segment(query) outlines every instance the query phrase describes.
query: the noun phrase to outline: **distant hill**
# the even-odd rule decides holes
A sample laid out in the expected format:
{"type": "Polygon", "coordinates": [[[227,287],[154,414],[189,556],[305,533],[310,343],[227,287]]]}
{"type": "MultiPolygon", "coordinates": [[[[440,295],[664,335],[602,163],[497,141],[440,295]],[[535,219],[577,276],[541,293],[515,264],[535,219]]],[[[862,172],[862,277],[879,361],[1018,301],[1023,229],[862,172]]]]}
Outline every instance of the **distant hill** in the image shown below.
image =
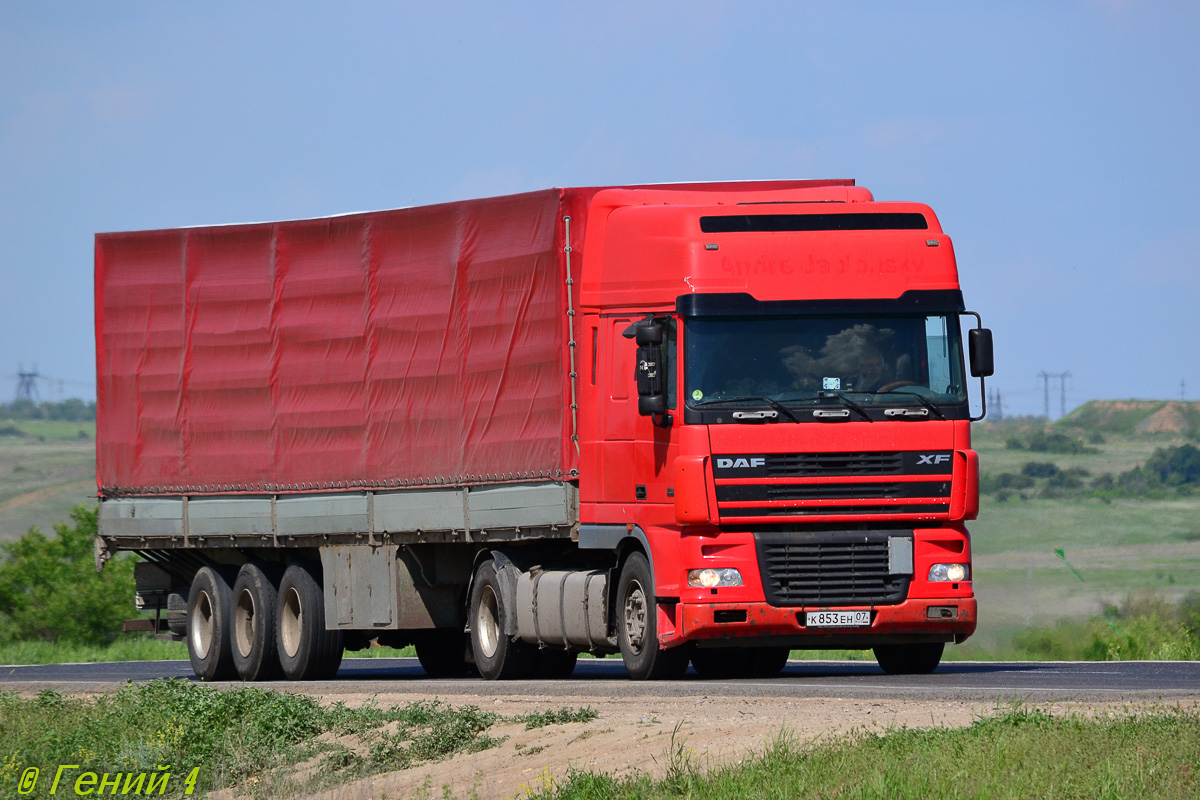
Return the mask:
{"type": "Polygon", "coordinates": [[[1200,435],[1200,402],[1133,400],[1116,401],[1106,400],[1095,400],[1082,405],[1055,423],[1055,428],[1064,429],[1134,435],[1141,434],[1172,434],[1186,436],[1200,435]]]}

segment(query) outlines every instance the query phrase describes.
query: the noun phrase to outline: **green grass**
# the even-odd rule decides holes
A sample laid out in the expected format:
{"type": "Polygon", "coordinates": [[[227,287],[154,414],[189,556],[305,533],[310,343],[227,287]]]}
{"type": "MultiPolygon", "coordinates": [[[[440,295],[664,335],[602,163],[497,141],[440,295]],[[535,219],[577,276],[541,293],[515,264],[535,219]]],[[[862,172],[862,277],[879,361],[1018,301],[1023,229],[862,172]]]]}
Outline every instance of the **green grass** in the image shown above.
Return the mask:
{"type": "MultiPolygon", "coordinates": [[[[1189,592],[1200,589],[1200,550],[1194,544],[1200,536],[1200,497],[1146,500],[1130,499],[1021,499],[1018,495],[999,503],[993,495],[984,495],[978,520],[967,523],[972,536],[974,588],[979,604],[979,629],[965,644],[947,648],[946,659],[1036,657],[1016,641],[1028,629],[1082,628],[1109,606],[1149,592],[1176,604],[1189,592]],[[1071,564],[1084,576],[1082,582],[1053,551],[1060,546],[1071,564]]],[[[1052,462],[1062,469],[1081,467],[1094,474],[1119,474],[1141,464],[1158,448],[1183,443],[1185,439],[1163,435],[1131,436],[1108,432],[1093,446],[1101,452],[1075,455],[1009,450],[1004,441],[1021,430],[1021,423],[975,425],[972,436],[983,474],[1018,473],[1028,461],[1052,462]]]]}
{"type": "Polygon", "coordinates": [[[43,442],[76,441],[90,441],[95,439],[96,425],[94,421],[77,422],[58,420],[0,420],[0,430],[10,433],[14,429],[21,434],[14,438],[28,438],[43,442]]]}
{"type": "MultiPolygon", "coordinates": [[[[53,524],[65,521],[74,505],[96,501],[95,448],[93,439],[75,439],[72,434],[60,439],[46,434],[24,437],[0,436],[0,542],[16,540],[32,526],[51,533],[53,524]],[[46,436],[46,441],[39,441],[38,436],[46,436]]],[[[19,421],[12,423],[21,428],[69,425],[77,433],[81,426],[93,434],[94,424],[29,421],[19,421]]],[[[0,427],[7,425],[0,420],[0,427]]]]}
{"type": "MultiPolygon", "coordinates": [[[[0,665],[35,665],[69,663],[93,663],[133,661],[188,660],[188,655],[185,642],[157,640],[146,633],[122,634],[111,644],[102,646],[60,642],[29,641],[0,643],[0,665]]],[[[415,649],[410,646],[401,649],[373,646],[364,650],[345,652],[345,658],[394,658],[415,656],[415,649]]]]}
{"type": "Polygon", "coordinates": [[[132,661],[185,660],[189,657],[184,642],[161,641],[144,634],[121,634],[114,642],[106,646],[89,645],[61,642],[57,643],[37,641],[12,642],[0,644],[0,665],[27,665],[132,661]]]}
{"type": "MultiPolygon", "coordinates": [[[[256,797],[294,796],[374,774],[402,769],[492,747],[504,741],[487,733],[495,724],[510,720],[474,706],[454,707],[435,699],[384,709],[371,705],[352,709],[340,703],[322,704],[314,698],[254,687],[236,687],[224,690],[178,680],[126,685],[114,694],[88,698],[69,698],[47,689],[34,698],[23,698],[11,692],[0,692],[0,785],[6,793],[29,766],[39,768],[42,776],[30,798],[48,797],[58,764],[79,765],[67,774],[72,782],[82,773],[123,774],[157,773],[159,765],[171,765],[167,796],[183,796],[185,777],[197,769],[196,797],[208,790],[236,785],[256,797]]],[[[552,724],[585,716],[589,710],[563,709],[547,713],[552,724]]]]}
{"type": "Polygon", "coordinates": [[[1168,709],[1095,718],[1053,716],[1042,711],[1017,708],[961,729],[899,729],[880,734],[861,732],[806,746],[784,733],[764,753],[734,765],[705,771],[695,762],[684,740],[674,739],[663,779],[655,780],[645,775],[625,777],[574,771],[558,783],[553,776],[542,777],[540,797],[562,800],[611,800],[641,798],[711,798],[715,800],[750,798],[1033,798],[1193,798],[1200,795],[1200,716],[1194,711],[1168,709]]]}

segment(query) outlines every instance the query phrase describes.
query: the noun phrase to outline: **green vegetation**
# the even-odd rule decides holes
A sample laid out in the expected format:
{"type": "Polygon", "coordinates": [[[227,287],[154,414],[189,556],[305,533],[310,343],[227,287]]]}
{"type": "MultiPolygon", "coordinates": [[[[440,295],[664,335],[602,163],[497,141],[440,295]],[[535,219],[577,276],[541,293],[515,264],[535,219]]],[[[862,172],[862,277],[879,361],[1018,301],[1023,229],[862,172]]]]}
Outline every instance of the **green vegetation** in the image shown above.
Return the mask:
{"type": "Polygon", "coordinates": [[[8,404],[0,404],[0,420],[43,420],[77,422],[94,422],[96,418],[96,401],[85,402],[77,398],[69,398],[59,402],[45,402],[37,403],[24,399],[18,399],[8,404]]]}
{"type": "Polygon", "coordinates": [[[593,721],[598,717],[598,713],[590,707],[576,709],[570,709],[564,708],[557,711],[534,712],[526,715],[522,718],[525,722],[526,731],[551,725],[593,721]]]}
{"type": "Polygon", "coordinates": [[[1200,794],[1200,716],[1194,711],[1164,709],[1146,713],[1088,718],[1076,716],[1057,718],[1043,711],[1018,707],[992,718],[981,719],[967,729],[895,730],[883,734],[859,733],[805,746],[783,733],[764,753],[735,765],[704,771],[694,762],[684,741],[674,740],[664,778],[657,781],[645,775],[623,777],[575,771],[559,784],[551,776],[543,778],[540,797],[561,800],[609,800],[641,798],[947,798],[970,797],[993,798],[1192,798],[1200,794]]]}
{"type": "MultiPolygon", "coordinates": [[[[308,792],[381,772],[392,771],[493,747],[504,740],[487,734],[496,723],[509,720],[471,706],[455,708],[435,699],[384,709],[373,706],[350,708],[340,703],[323,705],[313,698],[258,688],[239,687],[221,690],[176,680],[124,686],[114,694],[90,698],[67,698],[49,689],[30,699],[0,691],[0,786],[12,787],[26,766],[40,767],[43,777],[32,797],[49,797],[50,778],[61,763],[79,765],[67,775],[72,781],[83,772],[122,774],[157,773],[159,765],[171,765],[167,796],[184,795],[184,778],[198,768],[195,797],[208,790],[235,785],[259,798],[308,792]]],[[[587,717],[591,709],[562,709],[541,715],[550,724],[587,717]]]]}
{"type": "MultiPolygon", "coordinates": [[[[1036,428],[1021,433],[1012,435],[1005,439],[1005,447],[1010,450],[1027,450],[1031,452],[1044,453],[1071,454],[1100,453],[1099,449],[1086,445],[1081,438],[1073,438],[1062,433],[1036,428]]],[[[1097,433],[1090,437],[1091,444],[1103,444],[1104,438],[1097,433]]]]}
{"type": "MultiPolygon", "coordinates": [[[[97,663],[127,661],[184,660],[188,658],[186,646],[183,642],[157,640],[144,633],[125,633],[117,635],[112,642],[102,645],[81,644],[72,642],[16,641],[0,643],[0,665],[33,665],[67,663],[97,663]]],[[[124,606],[132,610],[132,604],[127,597],[124,606]]]]}
{"type": "Polygon", "coordinates": [[[1200,434],[1200,402],[1128,400],[1124,401],[1091,401],[1075,409],[1065,417],[1055,422],[1054,427],[1062,431],[1086,431],[1091,433],[1114,434],[1126,436],[1170,432],[1180,436],[1194,437],[1200,434]]]}
{"type": "Polygon", "coordinates": [[[1113,605],[1083,622],[1060,620],[1055,625],[1018,630],[1013,636],[1011,644],[999,657],[1016,660],[1122,661],[1127,660],[1200,660],[1200,592],[1191,592],[1180,604],[1172,605],[1157,595],[1145,594],[1128,600],[1120,606],[1113,605]]]}
{"type": "Polygon", "coordinates": [[[1187,594],[1200,588],[1200,552],[1193,543],[1200,540],[1200,493],[1187,480],[1193,445],[1176,432],[1126,434],[1117,429],[1129,403],[1090,404],[1093,417],[1103,411],[1107,425],[1103,430],[1064,426],[1062,420],[1050,429],[1083,440],[1099,452],[1041,452],[1007,447],[1007,440],[1032,441],[1031,429],[1047,430],[1043,420],[1019,419],[974,426],[973,442],[980,455],[982,495],[979,519],[971,523],[975,591],[980,607],[980,629],[966,644],[946,649],[946,659],[1049,658],[1054,651],[1082,654],[1092,642],[1094,630],[1123,639],[1107,624],[1110,620],[1128,634],[1138,629],[1147,640],[1144,647],[1123,649],[1124,658],[1139,652],[1185,652],[1176,639],[1153,625],[1122,624],[1104,611],[1116,605],[1135,610],[1142,597],[1157,597],[1166,606],[1179,607],[1187,594]],[[1085,578],[1081,582],[1053,551],[1063,548],[1070,563],[1085,578]],[[1120,491],[1122,481],[1131,482],[1133,475],[1142,475],[1142,485],[1120,491]],[[1044,644],[1071,636],[1073,643],[1044,644]]]}
{"type": "Polygon", "coordinates": [[[113,558],[102,573],[95,572],[94,539],[97,529],[97,507],[77,506],[71,513],[72,525],[56,524],[53,539],[33,528],[17,541],[0,545],[4,558],[0,566],[0,642],[8,643],[21,641],[66,642],[90,645],[108,644],[113,640],[130,608],[134,590],[132,558],[113,558]]]}
{"type": "Polygon", "coordinates": [[[1033,496],[1049,498],[1088,497],[1110,500],[1117,497],[1142,498],[1187,497],[1200,489],[1200,450],[1190,444],[1157,448],[1143,464],[1116,474],[1106,472],[1094,477],[1089,469],[1078,466],[1062,467],[1051,461],[1029,461],[1023,464],[1019,473],[1005,472],[984,475],[981,479],[980,489],[983,494],[993,494],[998,502],[1005,502],[1014,496],[1026,500],[1033,496]]]}

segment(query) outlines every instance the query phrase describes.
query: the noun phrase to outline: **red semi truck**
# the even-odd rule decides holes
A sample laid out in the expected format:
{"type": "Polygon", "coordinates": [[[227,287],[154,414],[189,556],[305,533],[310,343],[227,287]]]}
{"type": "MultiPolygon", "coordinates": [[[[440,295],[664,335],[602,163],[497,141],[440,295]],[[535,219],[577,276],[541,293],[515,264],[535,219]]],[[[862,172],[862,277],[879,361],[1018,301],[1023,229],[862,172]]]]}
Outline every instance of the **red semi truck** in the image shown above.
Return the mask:
{"type": "Polygon", "coordinates": [[[691,663],[702,676],[764,676],[779,672],[793,648],[870,648],[888,673],[923,673],[935,670],[947,642],[962,642],[977,626],[967,522],[978,513],[978,489],[961,321],[968,314],[969,373],[981,379],[992,372],[991,334],[963,304],[952,246],[930,207],[879,201],[847,179],[575,188],[322,219],[97,235],[96,244],[99,530],[97,567],[118,551],[136,552],[137,607],[157,611],[151,629],[186,639],[194,671],[203,679],[307,679],[335,674],[345,649],[413,644],[427,673],[454,676],[473,667],[487,679],[569,675],[579,653],[620,654],[634,679],[679,677],[691,663]]]}

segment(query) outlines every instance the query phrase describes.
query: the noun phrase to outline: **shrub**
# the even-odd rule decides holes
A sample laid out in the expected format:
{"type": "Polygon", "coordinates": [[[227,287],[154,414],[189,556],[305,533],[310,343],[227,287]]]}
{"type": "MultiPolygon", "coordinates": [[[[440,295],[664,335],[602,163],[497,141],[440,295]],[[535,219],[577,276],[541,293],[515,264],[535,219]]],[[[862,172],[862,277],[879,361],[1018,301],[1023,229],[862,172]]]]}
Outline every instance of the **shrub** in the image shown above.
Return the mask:
{"type": "Polygon", "coordinates": [[[1079,439],[1070,437],[1061,433],[1036,430],[1029,434],[1026,448],[1032,452],[1041,452],[1061,454],[1072,454],[1099,453],[1099,449],[1087,446],[1079,439]]]}
{"type": "Polygon", "coordinates": [[[1200,484],[1200,450],[1188,443],[1181,446],[1156,449],[1145,464],[1143,469],[1151,479],[1164,485],[1176,487],[1191,484],[1200,484]]]}
{"type": "Polygon", "coordinates": [[[18,540],[0,546],[4,559],[0,566],[0,641],[60,641],[84,644],[103,644],[111,641],[120,630],[122,621],[132,609],[134,587],[132,558],[111,559],[102,573],[96,573],[94,562],[94,539],[97,532],[98,508],[79,505],[71,511],[72,525],[55,524],[55,537],[46,537],[34,527],[18,540]]]}
{"type": "Polygon", "coordinates": [[[1022,467],[1021,474],[1030,478],[1050,478],[1059,474],[1059,468],[1054,464],[1050,462],[1028,462],[1022,467]]]}

